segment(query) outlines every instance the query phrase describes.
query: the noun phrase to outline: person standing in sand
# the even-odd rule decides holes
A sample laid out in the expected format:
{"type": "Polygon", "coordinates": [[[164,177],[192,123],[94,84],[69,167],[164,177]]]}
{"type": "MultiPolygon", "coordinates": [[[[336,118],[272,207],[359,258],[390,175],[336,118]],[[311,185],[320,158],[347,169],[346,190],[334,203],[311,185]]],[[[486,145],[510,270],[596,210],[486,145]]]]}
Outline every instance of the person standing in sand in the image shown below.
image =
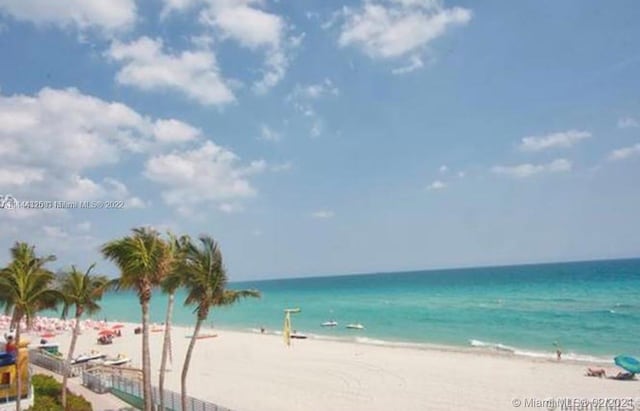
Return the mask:
{"type": "Polygon", "coordinates": [[[553,344],[556,348],[556,357],[557,361],[560,361],[561,359],[562,353],[561,348],[558,342],[556,340],[553,344]]]}

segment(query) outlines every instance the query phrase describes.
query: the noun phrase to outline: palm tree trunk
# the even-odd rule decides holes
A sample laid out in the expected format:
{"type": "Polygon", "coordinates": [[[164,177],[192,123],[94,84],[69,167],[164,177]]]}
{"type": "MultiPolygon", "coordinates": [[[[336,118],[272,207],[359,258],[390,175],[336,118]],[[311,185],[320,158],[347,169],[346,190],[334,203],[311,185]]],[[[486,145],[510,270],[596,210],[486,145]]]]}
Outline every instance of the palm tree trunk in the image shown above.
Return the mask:
{"type": "Polygon", "coordinates": [[[15,310],[14,308],[14,310],[11,319],[10,326],[10,330],[12,330],[16,328],[17,314],[15,310]]]}
{"type": "Polygon", "coordinates": [[[182,411],[187,411],[187,403],[186,380],[189,366],[192,354],[202,323],[204,319],[198,316],[193,334],[190,341],[186,355],[185,360],[182,371],[181,380],[181,393],[182,411]]]}
{"type": "Polygon", "coordinates": [[[76,307],[75,325],[73,330],[72,337],[66,361],[64,365],[62,387],[62,404],[64,409],[66,410],[67,388],[68,377],[70,370],[71,363],[75,349],[77,341],[78,336],[80,331],[80,319],[82,314],[82,310],[76,307]]]}
{"type": "Polygon", "coordinates": [[[21,411],[21,404],[22,376],[20,360],[20,339],[21,335],[20,330],[20,322],[21,318],[17,315],[17,326],[15,335],[16,353],[16,390],[16,411],[21,411]]]}
{"type": "Polygon", "coordinates": [[[153,404],[151,384],[151,366],[149,346],[149,300],[147,298],[141,302],[142,310],[142,327],[143,331],[142,340],[142,350],[143,382],[143,411],[153,411],[153,404]]]}
{"type": "Polygon", "coordinates": [[[160,369],[159,380],[159,393],[160,397],[159,399],[160,411],[165,411],[164,404],[164,384],[167,361],[170,348],[171,336],[171,324],[172,314],[175,297],[174,293],[172,291],[168,296],[168,303],[165,324],[163,347],[160,369]]]}

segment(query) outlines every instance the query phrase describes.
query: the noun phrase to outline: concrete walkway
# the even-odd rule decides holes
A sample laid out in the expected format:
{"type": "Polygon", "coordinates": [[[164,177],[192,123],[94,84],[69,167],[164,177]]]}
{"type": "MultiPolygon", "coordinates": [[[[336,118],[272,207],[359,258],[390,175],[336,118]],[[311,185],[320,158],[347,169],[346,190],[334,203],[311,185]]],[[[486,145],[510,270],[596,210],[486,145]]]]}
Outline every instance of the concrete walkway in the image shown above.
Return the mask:
{"type": "MultiPolygon", "coordinates": [[[[75,377],[68,379],[68,389],[75,394],[81,395],[91,403],[94,411],[130,411],[137,410],[118,398],[108,393],[104,394],[98,394],[82,386],[80,377],[75,377]]],[[[62,380],[62,376],[40,367],[33,365],[31,365],[35,374],[43,374],[52,376],[61,382],[62,380]]]]}

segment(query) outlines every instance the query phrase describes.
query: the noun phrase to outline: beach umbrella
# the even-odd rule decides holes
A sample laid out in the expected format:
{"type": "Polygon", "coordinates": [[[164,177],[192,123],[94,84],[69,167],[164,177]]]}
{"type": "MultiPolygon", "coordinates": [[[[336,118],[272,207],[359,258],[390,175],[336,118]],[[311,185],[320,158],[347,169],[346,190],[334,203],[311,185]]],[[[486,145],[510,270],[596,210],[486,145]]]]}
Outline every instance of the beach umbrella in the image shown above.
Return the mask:
{"type": "Polygon", "coordinates": [[[640,361],[633,357],[625,355],[619,355],[614,358],[614,363],[629,372],[633,374],[640,373],[640,361]]]}
{"type": "Polygon", "coordinates": [[[52,338],[56,336],[56,334],[49,332],[48,332],[41,334],[40,337],[43,338],[52,338]]]}
{"type": "Polygon", "coordinates": [[[107,329],[103,329],[97,334],[101,336],[113,335],[115,333],[111,330],[107,329]]]}
{"type": "Polygon", "coordinates": [[[112,329],[120,329],[124,327],[124,325],[122,324],[117,324],[113,326],[112,325],[112,329]]]}

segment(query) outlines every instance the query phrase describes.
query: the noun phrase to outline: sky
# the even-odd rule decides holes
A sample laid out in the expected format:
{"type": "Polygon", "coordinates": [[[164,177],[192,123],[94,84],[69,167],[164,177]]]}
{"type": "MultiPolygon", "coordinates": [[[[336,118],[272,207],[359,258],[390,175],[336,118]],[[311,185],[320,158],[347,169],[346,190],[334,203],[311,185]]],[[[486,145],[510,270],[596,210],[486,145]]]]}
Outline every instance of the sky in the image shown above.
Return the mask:
{"type": "Polygon", "coordinates": [[[17,209],[0,208],[0,263],[7,262],[9,247],[17,240],[35,243],[39,253],[58,255],[57,267],[98,263],[98,271],[114,275],[116,270],[99,254],[100,245],[143,225],[195,236],[206,232],[220,242],[231,280],[236,280],[640,256],[640,2],[627,0],[605,3],[587,0],[562,1],[312,0],[112,0],[104,3],[79,0],[0,0],[0,196],[19,200],[17,209]],[[36,206],[62,200],[60,208],[26,208],[36,206]],[[70,208],[89,201],[103,208],[70,208]]]}

